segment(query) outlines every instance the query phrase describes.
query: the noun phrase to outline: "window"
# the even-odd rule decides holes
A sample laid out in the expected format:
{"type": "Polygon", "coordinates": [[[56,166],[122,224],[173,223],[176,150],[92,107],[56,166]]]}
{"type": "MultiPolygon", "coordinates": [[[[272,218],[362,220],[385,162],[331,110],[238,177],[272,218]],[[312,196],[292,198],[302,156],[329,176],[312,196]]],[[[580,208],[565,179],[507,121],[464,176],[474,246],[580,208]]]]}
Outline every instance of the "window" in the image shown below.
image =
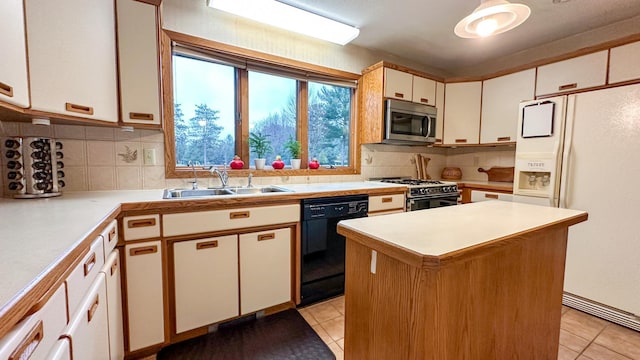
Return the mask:
{"type": "Polygon", "coordinates": [[[179,37],[180,41],[162,41],[173,46],[163,46],[163,73],[172,75],[164,77],[166,175],[170,178],[193,176],[192,165],[201,172],[212,166],[222,166],[229,163],[237,153],[245,162],[244,170],[232,171],[230,175],[246,176],[249,169],[257,175],[295,175],[310,174],[306,164],[313,158],[317,158],[322,166],[312,174],[358,174],[354,118],[356,82],[358,75],[307,64],[219,44],[181,34],[170,33],[172,38],[179,37]],[[275,171],[268,166],[263,170],[255,171],[253,161],[258,155],[250,148],[248,139],[251,134],[262,134],[269,142],[270,148],[265,157],[268,165],[280,154],[286,165],[285,170],[275,171]],[[293,171],[290,166],[291,156],[285,145],[289,140],[297,140],[301,146],[302,168],[293,171]]]}

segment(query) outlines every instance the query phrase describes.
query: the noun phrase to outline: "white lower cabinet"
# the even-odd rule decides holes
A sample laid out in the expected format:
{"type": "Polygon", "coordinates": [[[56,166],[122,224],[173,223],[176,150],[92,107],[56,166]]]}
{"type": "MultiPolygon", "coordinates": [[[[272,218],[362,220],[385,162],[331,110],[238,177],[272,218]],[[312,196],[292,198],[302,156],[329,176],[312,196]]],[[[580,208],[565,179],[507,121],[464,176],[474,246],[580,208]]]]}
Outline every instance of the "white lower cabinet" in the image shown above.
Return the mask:
{"type": "Polygon", "coordinates": [[[177,242],[173,244],[175,296],[175,305],[176,333],[180,333],[237,316],[239,304],[238,293],[238,235],[225,236],[177,242]]]}
{"type": "Polygon", "coordinates": [[[256,311],[272,306],[284,303],[291,300],[291,228],[280,229],[243,234],[239,238],[241,316],[256,311]]]}
{"type": "Polygon", "coordinates": [[[49,354],[48,353],[47,359],[52,360],[71,360],[71,351],[69,339],[65,338],[60,338],[55,344],[53,348],[49,354]]]}
{"type": "Polygon", "coordinates": [[[86,294],[76,311],[71,317],[69,323],[63,332],[63,336],[71,340],[72,359],[109,359],[109,339],[108,328],[107,299],[105,277],[103,273],[99,273],[86,294]]]}
{"type": "Polygon", "coordinates": [[[123,325],[121,277],[120,264],[120,260],[118,250],[111,252],[105,261],[105,265],[101,271],[105,275],[106,283],[106,301],[108,316],[108,325],[110,357],[111,360],[120,360],[124,358],[124,344],[123,325]]]}
{"type": "Polygon", "coordinates": [[[128,351],[133,351],[164,342],[164,313],[162,255],[161,240],[141,243],[129,244],[125,245],[126,281],[129,347],[128,351]]]}
{"type": "Polygon", "coordinates": [[[13,328],[10,332],[0,339],[0,359],[28,359],[32,360],[49,359],[48,355],[54,345],[67,322],[65,285],[61,285],[38,311],[24,319],[13,328]]]}

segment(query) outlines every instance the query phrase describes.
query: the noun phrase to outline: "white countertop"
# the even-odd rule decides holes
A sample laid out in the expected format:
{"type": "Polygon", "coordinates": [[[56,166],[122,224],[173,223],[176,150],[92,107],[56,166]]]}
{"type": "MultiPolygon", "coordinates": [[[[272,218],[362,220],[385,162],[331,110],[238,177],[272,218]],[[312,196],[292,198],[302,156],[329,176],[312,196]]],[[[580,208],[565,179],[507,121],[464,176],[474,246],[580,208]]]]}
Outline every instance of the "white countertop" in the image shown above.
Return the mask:
{"type": "MultiPolygon", "coordinates": [[[[162,199],[163,190],[132,190],[130,191],[111,191],[65,192],[62,196],[45,199],[20,199],[0,198],[0,310],[21,296],[43,277],[47,270],[59,262],[114,211],[119,208],[120,204],[131,203],[174,201],[162,199]]],[[[349,182],[345,183],[329,183],[277,185],[298,193],[332,192],[399,187],[397,185],[374,182],[349,182]]],[[[215,197],[220,199],[234,197],[273,196],[286,193],[271,193],[256,195],[232,195],[215,197]]]]}
{"type": "Polygon", "coordinates": [[[375,240],[386,242],[424,256],[441,256],[462,249],[526,231],[586,214],[582,211],[539,206],[501,201],[484,201],[475,203],[375,217],[353,219],[340,221],[340,226],[353,230],[375,240]]]}

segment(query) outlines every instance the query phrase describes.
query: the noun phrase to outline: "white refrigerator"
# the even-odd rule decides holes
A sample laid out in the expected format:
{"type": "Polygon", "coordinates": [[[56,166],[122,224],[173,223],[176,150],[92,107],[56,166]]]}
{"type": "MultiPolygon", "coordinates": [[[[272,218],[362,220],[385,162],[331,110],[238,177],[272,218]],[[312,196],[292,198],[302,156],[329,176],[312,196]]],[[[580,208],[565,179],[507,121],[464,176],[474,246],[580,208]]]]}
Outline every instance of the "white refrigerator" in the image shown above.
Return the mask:
{"type": "MultiPolygon", "coordinates": [[[[516,151],[516,165],[514,183],[515,201],[530,200],[555,206],[584,210],[589,213],[589,220],[570,228],[566,262],[563,303],[640,331],[640,207],[640,186],[635,185],[640,179],[640,83],[549,99],[556,102],[555,107],[560,118],[554,117],[554,126],[558,125],[556,140],[562,140],[557,148],[556,161],[549,160],[537,173],[518,160],[525,158],[531,153],[531,146],[520,146],[536,139],[546,139],[540,153],[547,154],[552,142],[548,137],[519,138],[516,151]],[[545,169],[549,171],[549,178],[544,178],[545,169]],[[518,173],[527,177],[517,180],[518,173]]],[[[532,111],[534,123],[541,122],[543,129],[546,125],[544,111],[532,111]]],[[[524,107],[535,103],[521,103],[520,127],[526,121],[524,107]]]]}

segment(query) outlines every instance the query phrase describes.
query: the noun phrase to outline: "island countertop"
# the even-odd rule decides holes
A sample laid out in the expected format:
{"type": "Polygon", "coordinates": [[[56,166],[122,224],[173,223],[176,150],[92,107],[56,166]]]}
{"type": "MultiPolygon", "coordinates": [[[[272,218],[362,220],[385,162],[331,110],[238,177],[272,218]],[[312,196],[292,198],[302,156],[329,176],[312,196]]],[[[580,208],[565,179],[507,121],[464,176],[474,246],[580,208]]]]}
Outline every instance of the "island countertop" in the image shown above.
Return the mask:
{"type": "Polygon", "coordinates": [[[500,201],[485,201],[474,203],[405,213],[393,214],[382,217],[353,219],[341,221],[338,226],[338,232],[343,235],[366,241],[378,242],[378,246],[393,249],[396,254],[403,253],[405,260],[440,263],[448,258],[521,234],[556,224],[569,226],[586,220],[588,215],[585,211],[545,207],[519,203],[500,201]]]}

